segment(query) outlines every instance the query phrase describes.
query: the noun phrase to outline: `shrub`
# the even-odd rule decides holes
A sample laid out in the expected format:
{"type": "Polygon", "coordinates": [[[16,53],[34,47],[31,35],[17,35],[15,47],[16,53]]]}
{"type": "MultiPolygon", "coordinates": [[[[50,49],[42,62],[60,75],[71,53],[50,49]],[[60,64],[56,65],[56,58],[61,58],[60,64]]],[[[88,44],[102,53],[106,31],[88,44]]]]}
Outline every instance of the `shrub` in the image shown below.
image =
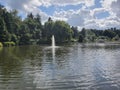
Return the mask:
{"type": "Polygon", "coordinates": [[[0,41],[0,47],[3,47],[3,45],[0,41]]]}
{"type": "Polygon", "coordinates": [[[11,46],[15,46],[15,42],[4,42],[3,45],[8,47],[11,46]]]}

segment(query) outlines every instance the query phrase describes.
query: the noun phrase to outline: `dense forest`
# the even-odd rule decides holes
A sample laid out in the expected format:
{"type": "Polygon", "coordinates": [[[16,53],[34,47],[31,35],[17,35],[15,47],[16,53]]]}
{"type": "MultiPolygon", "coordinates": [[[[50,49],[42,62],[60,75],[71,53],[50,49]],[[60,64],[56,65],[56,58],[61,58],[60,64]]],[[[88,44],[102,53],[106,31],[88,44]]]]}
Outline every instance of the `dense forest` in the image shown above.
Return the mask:
{"type": "Polygon", "coordinates": [[[104,30],[91,29],[87,29],[83,28],[79,33],[79,42],[105,42],[118,41],[116,42],[120,41],[120,29],[112,28],[104,30]]]}
{"type": "Polygon", "coordinates": [[[93,42],[101,40],[113,41],[111,40],[119,41],[120,33],[120,29],[113,28],[104,30],[88,29],[83,28],[81,31],[78,31],[77,27],[71,26],[67,23],[64,21],[56,20],[58,21],[53,21],[49,16],[48,21],[46,21],[43,26],[41,22],[41,17],[39,14],[35,15],[34,15],[31,13],[30,12],[24,20],[22,20],[22,19],[19,15],[18,17],[18,12],[17,10],[13,10],[9,11],[2,5],[0,5],[0,46],[5,45],[3,46],[16,45],[22,45],[39,44],[47,44],[51,43],[51,36],[54,35],[56,40],[56,43],[62,43],[74,41],[85,42],[93,42]]]}

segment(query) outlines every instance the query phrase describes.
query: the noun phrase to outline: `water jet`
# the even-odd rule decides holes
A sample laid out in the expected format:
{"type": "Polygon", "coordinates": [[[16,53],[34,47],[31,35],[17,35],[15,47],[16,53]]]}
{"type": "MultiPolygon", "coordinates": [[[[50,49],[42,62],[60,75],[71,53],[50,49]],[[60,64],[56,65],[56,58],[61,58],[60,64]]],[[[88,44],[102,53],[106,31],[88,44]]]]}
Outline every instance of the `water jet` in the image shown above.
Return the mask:
{"type": "Polygon", "coordinates": [[[55,48],[55,39],[53,34],[52,37],[52,48],[55,48]]]}

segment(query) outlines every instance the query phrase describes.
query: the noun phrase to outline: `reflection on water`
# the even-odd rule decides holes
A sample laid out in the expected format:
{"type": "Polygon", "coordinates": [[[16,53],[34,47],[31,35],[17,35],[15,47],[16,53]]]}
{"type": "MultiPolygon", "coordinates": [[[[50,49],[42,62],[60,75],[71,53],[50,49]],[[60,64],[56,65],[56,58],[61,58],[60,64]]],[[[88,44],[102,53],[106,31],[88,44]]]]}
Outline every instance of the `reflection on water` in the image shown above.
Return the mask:
{"type": "Polygon", "coordinates": [[[55,49],[57,48],[52,48],[52,52],[53,62],[55,59],[55,49]]]}
{"type": "Polygon", "coordinates": [[[119,60],[120,56],[120,45],[116,45],[96,44],[75,44],[73,45],[68,45],[62,46],[59,48],[50,48],[46,49],[46,46],[24,46],[18,47],[4,48],[0,50],[0,90],[120,90],[120,64],[119,60]]]}

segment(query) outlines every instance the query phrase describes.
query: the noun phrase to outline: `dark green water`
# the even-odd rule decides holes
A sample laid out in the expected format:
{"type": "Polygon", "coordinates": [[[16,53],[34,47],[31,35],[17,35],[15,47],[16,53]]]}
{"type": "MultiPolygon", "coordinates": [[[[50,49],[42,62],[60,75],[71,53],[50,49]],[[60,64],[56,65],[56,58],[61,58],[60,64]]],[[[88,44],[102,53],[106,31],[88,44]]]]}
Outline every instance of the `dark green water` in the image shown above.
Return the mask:
{"type": "Polygon", "coordinates": [[[49,48],[46,46],[29,46],[13,47],[0,49],[0,90],[120,90],[120,45],[115,45],[95,44],[75,44],[73,45],[65,45],[58,47],[60,48],[53,49],[49,48]]]}

